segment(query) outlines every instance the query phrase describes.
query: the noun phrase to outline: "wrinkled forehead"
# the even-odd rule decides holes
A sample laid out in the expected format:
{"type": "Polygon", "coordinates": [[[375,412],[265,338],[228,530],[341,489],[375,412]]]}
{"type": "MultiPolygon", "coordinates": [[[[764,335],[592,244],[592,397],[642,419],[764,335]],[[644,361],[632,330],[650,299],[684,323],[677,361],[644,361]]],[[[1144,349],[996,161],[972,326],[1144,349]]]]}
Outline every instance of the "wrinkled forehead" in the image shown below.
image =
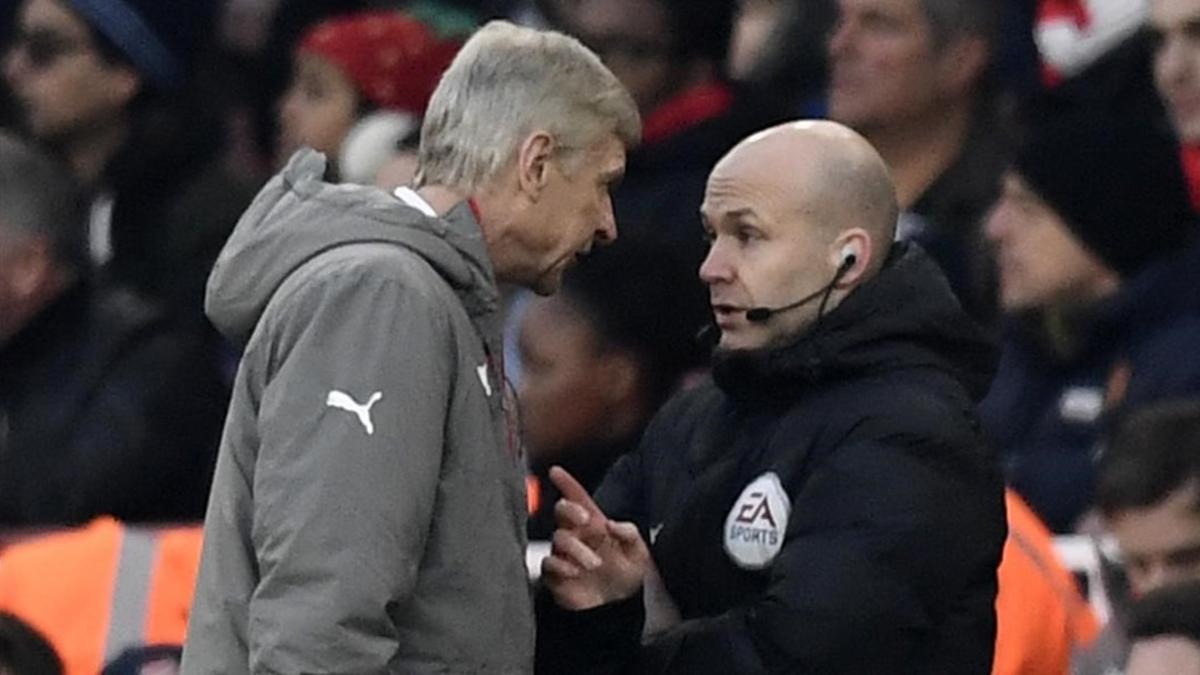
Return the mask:
{"type": "Polygon", "coordinates": [[[741,147],[727,155],[712,171],[707,184],[702,212],[709,218],[716,217],[722,211],[747,208],[777,217],[820,208],[831,199],[835,199],[840,191],[835,181],[829,179],[831,169],[837,162],[831,163],[819,143],[760,143],[741,147]]]}
{"type": "Polygon", "coordinates": [[[716,168],[709,177],[700,211],[705,220],[713,223],[728,218],[750,217],[769,220],[779,217],[801,202],[802,186],[795,175],[782,175],[764,166],[732,166],[726,165],[716,168]]]}
{"type": "Polygon", "coordinates": [[[592,141],[591,145],[585,149],[585,163],[593,168],[605,182],[617,182],[624,176],[627,151],[623,141],[613,132],[608,131],[592,141]]]}

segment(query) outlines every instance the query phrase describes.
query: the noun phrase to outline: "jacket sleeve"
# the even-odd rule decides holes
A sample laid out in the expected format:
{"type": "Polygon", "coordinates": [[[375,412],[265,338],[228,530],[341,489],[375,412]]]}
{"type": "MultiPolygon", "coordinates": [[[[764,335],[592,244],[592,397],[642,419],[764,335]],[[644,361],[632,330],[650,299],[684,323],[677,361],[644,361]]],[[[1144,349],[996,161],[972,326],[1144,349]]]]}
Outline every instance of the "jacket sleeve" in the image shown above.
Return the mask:
{"type": "Polygon", "coordinates": [[[271,350],[256,420],[260,449],[255,468],[252,540],[261,579],[251,598],[248,629],[251,671],[255,673],[341,672],[350,673],[383,672],[400,645],[393,617],[414,586],[434,508],[456,353],[447,306],[431,289],[410,284],[376,270],[340,270],[305,283],[279,306],[273,336],[261,347],[271,350]]]}
{"type": "MultiPolygon", "coordinates": [[[[868,442],[839,448],[796,494],[784,544],[771,568],[766,590],[742,607],[717,615],[684,621],[642,643],[626,638],[624,651],[609,646],[606,654],[612,669],[587,672],[662,673],[826,673],[905,672],[900,664],[927,661],[929,656],[918,651],[949,612],[951,600],[961,602],[963,588],[975,586],[981,590],[971,598],[978,615],[987,616],[995,597],[995,567],[1004,536],[1001,488],[998,480],[992,485],[952,476],[920,455],[944,450],[868,442]],[[993,489],[996,499],[973,496],[973,491],[993,489]]],[[[962,673],[988,673],[994,621],[969,632],[981,636],[977,643],[954,645],[958,653],[947,658],[962,673]]],[[[613,631],[613,627],[587,626],[567,638],[576,648],[594,639],[586,631],[613,631]]]]}

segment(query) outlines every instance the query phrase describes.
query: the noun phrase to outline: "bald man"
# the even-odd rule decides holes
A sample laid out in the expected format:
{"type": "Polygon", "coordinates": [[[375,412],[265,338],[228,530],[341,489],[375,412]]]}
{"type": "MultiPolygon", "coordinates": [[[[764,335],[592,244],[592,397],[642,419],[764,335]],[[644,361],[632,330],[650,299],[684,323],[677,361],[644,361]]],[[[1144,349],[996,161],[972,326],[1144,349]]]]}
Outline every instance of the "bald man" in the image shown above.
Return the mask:
{"type": "Polygon", "coordinates": [[[891,243],[897,208],[892,182],[881,158],[861,136],[833,122],[796,122],[764,131],[738,144],[712,171],[701,212],[711,247],[701,268],[719,333],[711,379],[677,396],[655,417],[638,450],[617,463],[592,499],[561,469],[551,476],[562,491],[552,555],[544,561],[539,602],[538,672],[544,673],[989,673],[993,651],[996,572],[1005,535],[1002,483],[997,467],[978,437],[975,409],[992,376],[996,352],[960,308],[936,265],[915,246],[891,243]]]}

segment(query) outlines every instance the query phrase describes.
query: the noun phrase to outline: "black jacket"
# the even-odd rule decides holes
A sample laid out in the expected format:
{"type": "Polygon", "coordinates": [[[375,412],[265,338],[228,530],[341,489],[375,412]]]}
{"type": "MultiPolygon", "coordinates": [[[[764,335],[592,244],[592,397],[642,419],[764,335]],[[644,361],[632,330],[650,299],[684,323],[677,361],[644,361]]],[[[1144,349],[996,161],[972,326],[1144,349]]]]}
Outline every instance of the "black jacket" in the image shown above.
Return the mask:
{"type": "Polygon", "coordinates": [[[152,306],[125,292],[96,290],[81,284],[59,298],[0,349],[0,528],[78,524],[105,513],[129,521],[197,520],[203,516],[219,433],[227,399],[216,365],[200,339],[171,327],[152,306]]]}
{"type": "Polygon", "coordinates": [[[637,646],[642,627],[641,597],[574,614],[555,607],[547,592],[539,595],[539,673],[989,673],[993,654],[996,572],[1006,531],[1000,471],[980,441],[974,403],[986,390],[995,364],[995,350],[964,315],[934,263],[917,248],[898,244],[880,276],[858,289],[806,336],[779,350],[718,357],[713,380],[675,398],[654,420],[639,450],[618,462],[597,493],[598,503],[614,519],[635,521],[651,541],[652,555],[683,621],[637,646]],[[779,540],[780,550],[758,570],[734,563],[734,542],[779,540]],[[777,476],[791,509],[771,501],[768,520],[761,493],[745,489],[771,471],[777,476]]]}

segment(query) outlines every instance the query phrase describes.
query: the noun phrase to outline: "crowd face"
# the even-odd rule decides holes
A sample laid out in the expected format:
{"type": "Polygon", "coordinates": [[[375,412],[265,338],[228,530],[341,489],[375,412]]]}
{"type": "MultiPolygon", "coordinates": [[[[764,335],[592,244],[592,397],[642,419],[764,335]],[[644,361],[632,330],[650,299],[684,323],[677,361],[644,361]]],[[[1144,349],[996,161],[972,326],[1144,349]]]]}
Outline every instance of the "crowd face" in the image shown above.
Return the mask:
{"type": "Polygon", "coordinates": [[[996,249],[1002,307],[1009,311],[1087,304],[1108,292],[1116,283],[1112,273],[1074,237],[1062,219],[1017,175],[1011,172],[1004,177],[1001,196],[988,218],[985,228],[986,236],[996,249]]]}
{"type": "Polygon", "coordinates": [[[27,127],[37,137],[51,141],[67,141],[96,129],[106,128],[122,117],[126,108],[137,92],[140,82],[136,72],[126,65],[106,62],[97,49],[91,31],[81,18],[57,0],[27,0],[18,13],[16,37],[4,60],[4,75],[22,110],[27,127]]]}
{"type": "Polygon", "coordinates": [[[559,152],[545,166],[545,184],[532,207],[528,220],[513,243],[525,259],[520,266],[528,269],[516,273],[524,278],[512,279],[544,295],[554,293],[561,285],[563,273],[596,244],[604,244],[616,239],[617,233],[610,192],[623,175],[625,163],[625,144],[611,132],[583,152],[583,157],[570,157],[568,152],[559,152]]]}
{"type": "Polygon", "coordinates": [[[946,75],[951,54],[940,52],[935,48],[931,27],[918,0],[839,0],[840,16],[828,44],[830,67],[828,101],[830,118],[865,133],[900,121],[920,119],[934,110],[947,95],[948,83],[946,75]]]}
{"type": "Polygon", "coordinates": [[[357,118],[359,99],[356,87],[341,70],[327,60],[313,54],[299,54],[296,59],[291,83],[280,102],[278,117],[280,133],[277,143],[277,160],[280,165],[300,147],[308,146],[335,158],[342,144],[357,118]]]}
{"type": "Polygon", "coordinates": [[[573,13],[574,30],[582,42],[595,52],[630,93],[644,117],[676,89],[676,73],[673,66],[671,32],[667,12],[657,0],[582,0],[573,13]]]}
{"type": "Polygon", "coordinates": [[[1183,141],[1193,143],[1200,142],[1200,3],[1196,0],[1154,0],[1151,4],[1151,26],[1157,42],[1154,59],[1154,74],[1157,86],[1167,104],[1179,134],[1183,141]]]}
{"type": "Polygon", "coordinates": [[[822,227],[809,221],[803,204],[797,204],[796,184],[803,184],[803,177],[781,176],[769,166],[754,162],[722,161],[711,174],[701,212],[711,248],[700,269],[700,278],[708,287],[715,321],[722,334],[717,347],[726,350],[745,350],[765,348],[787,343],[815,319],[820,300],[775,315],[763,323],[747,320],[746,311],[755,307],[781,307],[821,289],[831,281],[837,263],[830,264],[829,243],[821,238],[822,227]]]}
{"type": "Polygon", "coordinates": [[[1109,519],[1108,525],[1119,546],[1131,588],[1135,595],[1141,595],[1170,583],[1200,579],[1200,512],[1197,508],[1197,485],[1186,485],[1160,503],[1149,507],[1130,509],[1116,514],[1109,519]]]}
{"type": "Polygon", "coordinates": [[[530,455],[537,462],[544,465],[562,461],[564,452],[579,449],[602,441],[614,395],[612,372],[590,321],[582,316],[567,296],[557,295],[550,298],[539,298],[532,301],[522,317],[519,341],[522,369],[520,392],[522,427],[530,455]]]}

